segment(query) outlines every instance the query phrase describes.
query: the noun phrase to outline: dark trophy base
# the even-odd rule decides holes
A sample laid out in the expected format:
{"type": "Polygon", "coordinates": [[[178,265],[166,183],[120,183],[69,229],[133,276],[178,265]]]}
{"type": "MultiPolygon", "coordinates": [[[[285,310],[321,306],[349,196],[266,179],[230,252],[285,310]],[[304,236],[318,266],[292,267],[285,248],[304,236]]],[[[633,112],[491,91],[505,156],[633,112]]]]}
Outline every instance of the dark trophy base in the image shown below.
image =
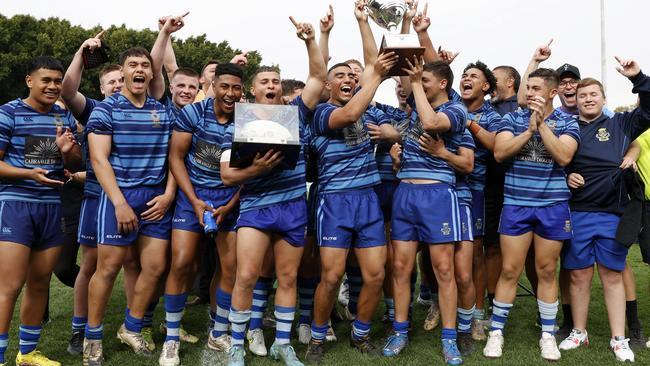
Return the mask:
{"type": "Polygon", "coordinates": [[[274,169],[287,170],[295,169],[300,152],[300,145],[290,144],[253,143],[233,141],[231,154],[230,167],[243,168],[250,166],[253,162],[255,155],[259,152],[262,156],[271,149],[282,152],[283,158],[279,165],[274,169]]]}
{"type": "Polygon", "coordinates": [[[408,76],[408,73],[402,70],[402,68],[409,68],[407,61],[407,58],[412,64],[414,56],[418,58],[424,55],[425,48],[420,45],[416,35],[410,34],[385,34],[381,44],[380,53],[385,52],[395,52],[399,57],[397,64],[389,70],[387,76],[408,76]]]}

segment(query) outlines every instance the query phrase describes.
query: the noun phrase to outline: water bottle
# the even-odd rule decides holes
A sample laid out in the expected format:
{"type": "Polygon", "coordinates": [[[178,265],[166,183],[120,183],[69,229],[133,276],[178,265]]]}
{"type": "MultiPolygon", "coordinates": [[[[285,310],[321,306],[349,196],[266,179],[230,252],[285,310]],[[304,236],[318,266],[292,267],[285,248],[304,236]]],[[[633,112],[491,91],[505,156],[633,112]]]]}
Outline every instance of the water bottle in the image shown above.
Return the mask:
{"type": "MultiPolygon", "coordinates": [[[[217,233],[218,228],[216,220],[212,213],[212,210],[207,209],[203,212],[204,232],[208,237],[214,237],[217,233]]],[[[214,204],[210,201],[206,201],[206,203],[209,207],[214,208],[214,204]]]]}

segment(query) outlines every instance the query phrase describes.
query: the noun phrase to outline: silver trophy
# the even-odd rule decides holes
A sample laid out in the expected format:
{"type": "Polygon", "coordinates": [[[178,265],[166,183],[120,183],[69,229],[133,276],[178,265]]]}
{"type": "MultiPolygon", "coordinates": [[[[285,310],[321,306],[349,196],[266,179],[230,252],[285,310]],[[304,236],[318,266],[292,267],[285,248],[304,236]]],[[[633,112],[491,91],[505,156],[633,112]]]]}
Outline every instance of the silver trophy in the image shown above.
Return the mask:
{"type": "Polygon", "coordinates": [[[369,0],[366,6],[368,14],[379,27],[389,30],[389,33],[383,35],[380,52],[395,52],[399,57],[399,61],[388,73],[389,76],[404,76],[408,74],[401,70],[408,67],[406,60],[408,59],[412,61],[414,56],[421,57],[424,53],[424,47],[421,47],[417,35],[413,34],[400,34],[397,28],[403,20],[403,17],[407,10],[407,6],[404,0],[369,0]]]}

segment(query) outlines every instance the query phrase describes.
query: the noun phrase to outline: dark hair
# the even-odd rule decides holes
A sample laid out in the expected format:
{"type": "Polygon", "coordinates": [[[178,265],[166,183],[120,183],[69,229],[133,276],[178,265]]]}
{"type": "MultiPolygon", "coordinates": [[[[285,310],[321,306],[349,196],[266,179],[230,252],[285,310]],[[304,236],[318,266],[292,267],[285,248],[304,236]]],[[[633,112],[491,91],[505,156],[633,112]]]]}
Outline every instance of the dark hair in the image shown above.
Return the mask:
{"type": "Polygon", "coordinates": [[[467,65],[463,71],[464,74],[468,70],[473,68],[477,69],[482,72],[489,86],[488,90],[483,95],[487,95],[492,93],[496,86],[496,79],[494,75],[487,65],[479,60],[478,59],[475,63],[471,63],[467,65]]]}
{"type": "Polygon", "coordinates": [[[349,63],[347,62],[340,62],[335,64],[328,69],[328,74],[333,70],[339,67],[345,67],[350,68],[349,63]]]}
{"type": "Polygon", "coordinates": [[[179,68],[173,73],[172,78],[173,78],[178,75],[181,75],[199,79],[199,75],[194,69],[185,67],[180,67],[182,68],[179,68]]]}
{"type": "Polygon", "coordinates": [[[350,64],[355,64],[359,66],[363,71],[364,69],[364,65],[359,61],[355,59],[351,59],[344,61],[344,63],[349,65],[350,64]]]}
{"type": "Polygon", "coordinates": [[[299,80],[291,79],[284,79],[281,81],[283,92],[283,96],[286,96],[293,93],[296,89],[304,89],[305,85],[305,83],[299,80]]]}
{"type": "Polygon", "coordinates": [[[27,75],[31,74],[35,71],[39,69],[43,69],[59,71],[63,74],[64,73],[64,69],[60,61],[50,56],[40,56],[31,60],[27,65],[27,75]]]}
{"type": "Polygon", "coordinates": [[[448,94],[451,91],[454,77],[453,72],[449,65],[445,62],[441,61],[436,61],[431,63],[426,63],[423,67],[423,71],[430,72],[435,76],[442,80],[442,79],[447,80],[446,90],[448,94]]]}
{"type": "Polygon", "coordinates": [[[603,98],[606,98],[605,91],[603,86],[601,82],[593,78],[588,77],[588,78],[581,79],[576,87],[576,92],[577,92],[582,88],[594,85],[596,85],[599,87],[602,94],[603,98]]]}
{"type": "Polygon", "coordinates": [[[239,65],[232,63],[224,63],[218,64],[215,70],[215,79],[222,75],[231,75],[239,78],[243,80],[244,74],[242,69],[239,65]]]}
{"type": "Polygon", "coordinates": [[[515,93],[517,93],[520,86],[521,81],[521,77],[519,73],[514,67],[506,65],[502,65],[495,68],[493,69],[496,70],[501,70],[507,73],[508,77],[513,78],[514,80],[514,89],[515,93]]]}
{"type": "Polygon", "coordinates": [[[547,68],[538,68],[529,74],[528,78],[529,80],[534,77],[538,77],[543,79],[547,85],[552,88],[557,88],[559,84],[559,75],[555,70],[547,68]]]}
{"type": "Polygon", "coordinates": [[[125,62],[128,57],[146,57],[153,66],[153,60],[149,52],[145,49],[141,47],[134,47],[126,50],[121,53],[119,57],[119,61],[118,63],[123,66],[125,62]]]}
{"type": "Polygon", "coordinates": [[[116,71],[121,71],[122,67],[120,65],[116,64],[109,64],[105,66],[100,70],[99,76],[100,84],[101,82],[102,77],[111,72],[116,71]]]}
{"type": "Polygon", "coordinates": [[[255,79],[260,73],[267,72],[274,72],[280,74],[280,71],[278,67],[274,66],[260,66],[255,72],[252,77],[251,80],[255,80],[255,79]]]}
{"type": "Polygon", "coordinates": [[[204,65],[201,71],[201,77],[205,71],[205,69],[209,66],[213,64],[219,65],[220,63],[219,61],[215,59],[211,59],[204,65]]]}

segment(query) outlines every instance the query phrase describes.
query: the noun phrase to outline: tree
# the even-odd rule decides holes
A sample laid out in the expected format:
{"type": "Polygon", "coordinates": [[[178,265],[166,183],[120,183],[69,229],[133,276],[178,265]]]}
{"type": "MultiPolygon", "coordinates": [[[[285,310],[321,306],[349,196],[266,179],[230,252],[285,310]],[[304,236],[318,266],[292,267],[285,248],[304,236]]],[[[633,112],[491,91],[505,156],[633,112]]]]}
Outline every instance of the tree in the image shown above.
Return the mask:
{"type": "MultiPolygon", "coordinates": [[[[13,99],[26,97],[28,91],[25,83],[26,65],[29,60],[40,55],[50,55],[60,60],[66,68],[75,53],[84,40],[93,36],[101,30],[99,26],[89,29],[71,25],[69,21],[53,17],[46,19],[37,19],[28,15],[18,15],[8,18],[0,14],[0,83],[3,87],[0,91],[0,103],[5,103],[13,99]]],[[[182,40],[174,40],[173,44],[179,66],[192,68],[199,72],[208,60],[216,59],[226,63],[241,51],[231,47],[227,41],[216,43],[210,42],[205,34],[182,40]]],[[[140,46],[150,50],[158,33],[148,29],[139,31],[128,28],[123,24],[119,26],[113,25],[106,30],[104,40],[111,50],[109,56],[112,62],[116,62],[121,51],[134,46],[140,46]]],[[[85,71],[80,90],[86,96],[100,99],[98,74],[99,69],[85,71]]],[[[262,56],[254,51],[248,54],[248,66],[244,69],[246,79],[255,72],[260,65],[262,56]]]]}

